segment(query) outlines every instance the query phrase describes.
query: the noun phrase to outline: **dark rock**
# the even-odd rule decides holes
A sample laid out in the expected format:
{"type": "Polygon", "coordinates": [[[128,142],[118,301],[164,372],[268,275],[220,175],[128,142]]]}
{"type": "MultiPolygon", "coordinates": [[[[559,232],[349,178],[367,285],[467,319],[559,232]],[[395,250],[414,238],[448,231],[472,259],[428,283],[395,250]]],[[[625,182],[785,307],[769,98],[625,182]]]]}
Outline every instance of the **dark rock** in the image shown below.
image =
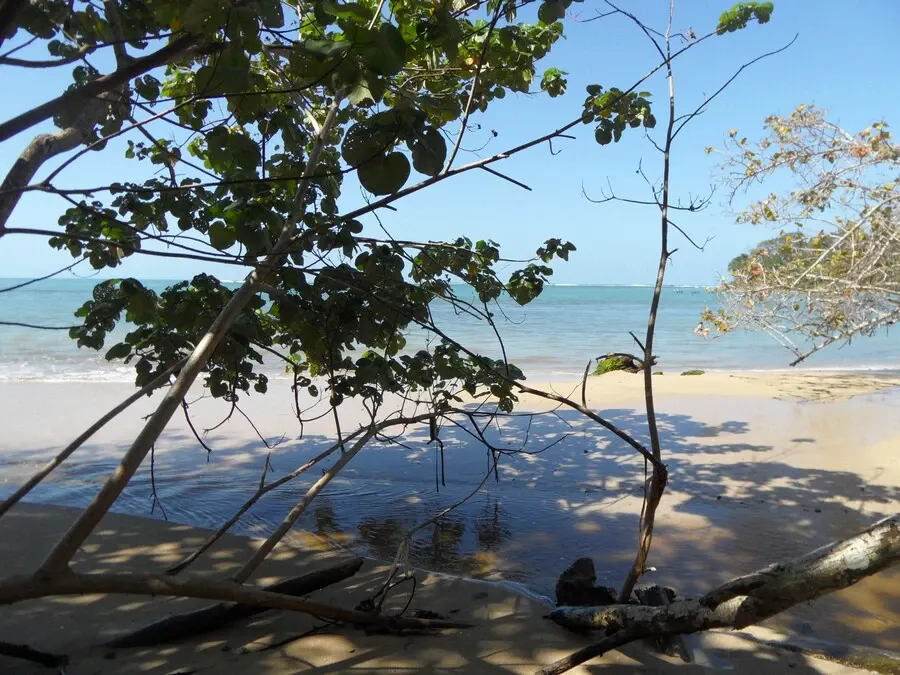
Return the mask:
{"type": "Polygon", "coordinates": [[[616,602],[616,593],[614,589],[602,586],[596,586],[596,573],[592,558],[585,557],[577,560],[561,574],[556,585],[556,600],[557,606],[596,606],[612,604],[616,602]]]}
{"type": "Polygon", "coordinates": [[[430,610],[424,609],[417,609],[412,612],[411,615],[414,618],[424,619],[431,620],[445,620],[448,618],[436,612],[430,610]]]}
{"type": "MultiPolygon", "coordinates": [[[[659,652],[671,656],[678,656],[686,663],[692,663],[694,660],[692,651],[682,635],[665,635],[656,637],[651,641],[659,652]]],[[[634,592],[641,604],[651,606],[667,606],[676,599],[676,594],[673,589],[656,585],[636,588],[634,592]]]]}

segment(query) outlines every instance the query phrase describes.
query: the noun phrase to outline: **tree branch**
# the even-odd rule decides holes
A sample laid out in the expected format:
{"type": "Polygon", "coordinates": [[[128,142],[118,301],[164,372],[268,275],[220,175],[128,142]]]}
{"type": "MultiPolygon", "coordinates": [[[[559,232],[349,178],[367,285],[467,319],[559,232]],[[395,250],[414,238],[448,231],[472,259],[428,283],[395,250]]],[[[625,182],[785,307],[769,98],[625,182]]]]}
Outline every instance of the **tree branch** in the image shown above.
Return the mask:
{"type": "MultiPolygon", "coordinates": [[[[285,223],[278,241],[272,252],[248,276],[242,285],[232,296],[192,353],[160,405],[138,435],[116,469],[90,504],[58,542],[42,564],[40,570],[43,575],[63,572],[78,549],[117,499],[184,398],[193,383],[237,317],[258,292],[266,274],[282,264],[290,247],[297,223],[305,212],[309,180],[302,180],[296,189],[292,212],[285,223]]],[[[334,99],[320,134],[316,138],[307,163],[308,171],[314,171],[335,121],[342,98],[339,94],[334,99]]]]}
{"type": "Polygon", "coordinates": [[[462,622],[384,616],[362,611],[344,609],[287,595],[247,587],[228,581],[216,581],[203,578],[177,578],[168,576],[114,574],[85,574],[68,571],[48,578],[41,575],[12,577],[0,582],[0,605],[8,605],[28,600],[51,596],[70,595],[115,594],[192,598],[233,602],[260,607],[293,611],[360,626],[382,627],[394,630],[435,630],[471,627],[462,622]]]}
{"type": "Polygon", "coordinates": [[[487,34],[480,55],[479,61],[474,74],[459,133],[452,151],[443,172],[445,174],[449,172],[458,153],[463,139],[472,110],[475,94],[488,52],[490,48],[490,41],[495,28],[502,14],[504,6],[504,2],[498,2],[488,29],[487,34]]]}
{"type": "MultiPolygon", "coordinates": [[[[247,580],[305,511],[308,506],[312,501],[349,461],[358,454],[379,430],[379,425],[372,425],[363,434],[350,450],[343,452],[337,462],[316,481],[275,530],[263,543],[242,568],[231,579],[239,584],[247,580]]],[[[434,417],[435,413],[430,412],[409,418],[407,423],[415,423],[429,420],[434,417]]]]}
{"type": "Polygon", "coordinates": [[[148,71],[166,64],[198,44],[199,36],[187,34],[174,40],[164,47],[146,56],[133,60],[128,66],[121,68],[88,83],[70,90],[61,95],[7,121],[0,124],[0,143],[31,127],[55,116],[70,108],[75,108],[85,105],[90,101],[148,71]]]}

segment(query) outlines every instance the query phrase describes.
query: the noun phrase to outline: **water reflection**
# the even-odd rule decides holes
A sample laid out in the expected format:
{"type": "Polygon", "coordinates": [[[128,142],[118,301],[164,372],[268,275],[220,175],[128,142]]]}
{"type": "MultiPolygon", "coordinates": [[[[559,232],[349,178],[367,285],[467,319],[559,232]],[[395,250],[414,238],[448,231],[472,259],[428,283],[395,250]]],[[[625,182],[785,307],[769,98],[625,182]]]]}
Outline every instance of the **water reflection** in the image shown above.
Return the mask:
{"type": "MultiPolygon", "coordinates": [[[[682,596],[695,596],[721,581],[854,533],[881,514],[900,511],[900,483],[895,456],[871,449],[900,434],[900,416],[867,418],[864,406],[837,404],[806,405],[780,401],[732,402],[743,418],[736,420],[707,409],[703,420],[693,415],[698,403],[683,399],[661,405],[660,426],[671,475],[670,491],[661,510],[650,563],[659,569],[647,580],[673,585],[682,596]],[[839,428],[849,413],[855,416],[858,429],[839,428]]],[[[540,594],[551,595],[557,575],[578,556],[595,558],[599,583],[618,587],[630,564],[635,549],[644,467],[629,448],[596,425],[588,425],[575,414],[536,417],[528,430],[526,449],[535,449],[567,432],[571,436],[545,454],[502,457],[498,482],[488,481],[483,489],[446,517],[419,530],[411,541],[409,563],[420,568],[478,577],[521,581],[540,594]]],[[[404,441],[407,447],[375,446],[356,457],[301,518],[294,536],[300,544],[341,545],[377,558],[392,561],[407,532],[464,498],[486,474],[485,452],[466,435],[449,429],[445,441],[446,486],[435,489],[435,457],[425,432],[412,432],[404,441]]],[[[171,520],[215,528],[255,491],[264,454],[245,445],[219,450],[207,465],[205,453],[185,451],[192,439],[168,436],[172,451],[157,453],[156,484],[171,520]]],[[[832,640],[900,650],[900,573],[888,571],[855,587],[772,619],[771,625],[832,640]]],[[[64,468],[34,495],[48,502],[85,505],[113,464],[85,455],[64,468]]],[[[317,471],[266,496],[241,522],[237,532],[259,535],[270,531],[319,475],[317,471]]],[[[312,437],[279,447],[273,459],[277,477],[318,453],[326,439],[312,437]]],[[[118,510],[148,516],[149,472],[144,466],[124,494],[118,510]]],[[[646,442],[644,417],[639,410],[622,408],[603,413],[646,442]]],[[[526,434],[524,421],[490,429],[492,443],[520,447],[526,434]]],[[[3,480],[22,469],[0,464],[3,480]]]]}

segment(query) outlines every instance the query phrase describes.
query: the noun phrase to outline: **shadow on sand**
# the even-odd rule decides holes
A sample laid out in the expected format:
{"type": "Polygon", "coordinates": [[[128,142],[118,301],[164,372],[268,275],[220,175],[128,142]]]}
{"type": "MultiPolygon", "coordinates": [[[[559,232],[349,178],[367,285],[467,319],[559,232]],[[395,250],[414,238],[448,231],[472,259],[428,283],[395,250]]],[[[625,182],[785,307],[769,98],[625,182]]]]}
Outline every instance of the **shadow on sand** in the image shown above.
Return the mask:
{"type": "MultiPolygon", "coordinates": [[[[570,412],[509,421],[486,432],[494,443],[519,451],[500,458],[498,475],[457,510],[422,530],[413,541],[409,563],[422,569],[522,583],[538,594],[550,595],[556,576],[577,556],[594,557],[601,583],[618,586],[630,565],[635,547],[645,467],[633,451],[607,432],[570,412]],[[540,450],[566,433],[568,438],[545,452],[540,450]]],[[[658,419],[672,481],[660,512],[650,563],[659,569],[645,579],[670,585],[689,598],[724,580],[852,534],[900,505],[900,488],[869,483],[858,473],[800,466],[790,462],[792,451],[813,452],[821,439],[799,435],[778,448],[743,441],[752,430],[747,422],[730,420],[711,425],[684,414],[661,414],[658,419]]],[[[384,658],[401,662],[393,672],[530,672],[514,664],[546,662],[579,644],[577,639],[539,621],[543,606],[521,597],[509,600],[507,587],[486,584],[476,592],[459,580],[443,579],[419,587],[414,604],[478,621],[479,629],[464,639],[418,638],[405,657],[404,638],[374,638],[351,632],[306,638],[282,648],[237,654],[233,636],[224,634],[129,655],[101,672],[169,672],[184,659],[213,664],[227,646],[228,672],[268,672],[274,659],[293,664],[294,672],[374,672],[384,658]]],[[[392,560],[407,530],[467,495],[490,467],[489,454],[459,428],[444,427],[443,484],[436,450],[424,429],[413,429],[397,444],[374,445],[360,454],[312,505],[291,542],[325,548],[336,542],[375,559],[392,560]]],[[[216,527],[254,492],[266,450],[259,444],[227,448],[207,458],[192,437],[169,432],[154,466],[157,489],[170,521],[202,527],[216,527]]],[[[197,602],[90,597],[41,601],[0,609],[0,634],[5,640],[78,651],[101,637],[197,602]],[[49,625],[49,646],[31,632],[39,625],[49,625]]],[[[840,643],[900,651],[900,573],[888,571],[846,590],[769,620],[766,627],[840,643]]],[[[177,561],[200,543],[201,534],[172,523],[147,523],[111,516],[81,554],[80,564],[97,573],[119,565],[146,572],[177,561]]],[[[25,561],[37,561],[73,516],[69,511],[35,510],[30,505],[11,514],[27,522],[29,556],[13,535],[0,536],[0,557],[5,572],[26,572],[25,561]]],[[[117,448],[106,447],[96,462],[88,450],[33,496],[39,501],[83,505],[113,466],[117,448]]],[[[319,474],[315,472],[270,494],[249,513],[237,532],[256,535],[269,531],[319,474]]],[[[248,644],[266,635],[302,633],[316,623],[306,618],[272,612],[236,636],[248,644]]],[[[310,436],[281,445],[273,455],[274,477],[294,468],[330,442],[323,436],[310,436]]],[[[236,568],[253,547],[247,539],[228,538],[197,569],[220,577],[236,568]]],[[[361,575],[321,597],[349,605],[378,587],[379,573],[368,564],[361,575]]],[[[118,510],[147,517],[151,477],[145,465],[118,503],[118,510]]],[[[622,672],[669,667],[663,660],[635,648],[626,650],[625,663],[591,666],[583,672],[622,672]]],[[[285,545],[262,577],[296,575],[318,560],[285,545]]],[[[647,444],[643,412],[617,408],[601,413],[647,444]]],[[[732,647],[744,657],[741,667],[766,668],[782,658],[765,646],[732,647]]],[[[790,672],[819,672],[794,654],[790,672]]],[[[84,658],[103,666],[103,654],[89,651],[84,658]]],[[[228,439],[225,432],[209,444],[228,439]]],[[[4,478],[12,467],[0,465],[4,478]]]]}

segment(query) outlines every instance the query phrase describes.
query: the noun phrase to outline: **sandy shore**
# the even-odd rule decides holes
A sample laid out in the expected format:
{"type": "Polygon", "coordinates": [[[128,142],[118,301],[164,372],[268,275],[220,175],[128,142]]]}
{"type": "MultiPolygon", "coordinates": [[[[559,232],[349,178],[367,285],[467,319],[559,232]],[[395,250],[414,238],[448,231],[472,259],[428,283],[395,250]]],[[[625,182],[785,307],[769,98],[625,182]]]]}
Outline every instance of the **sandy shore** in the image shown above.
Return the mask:
{"type": "MultiPolygon", "coordinates": [[[[0,635],[5,640],[69,655],[68,675],[108,673],[301,673],[529,673],[581,646],[587,641],[541,619],[546,606],[497,585],[421,573],[411,609],[427,609],[476,624],[477,628],[447,632],[439,636],[371,636],[350,628],[330,628],[317,634],[302,635],[323,622],[291,613],[270,612],[222,631],[153,648],[111,650],[98,644],[170,613],[204,606],[204,602],[140,597],[83,596],[22,603],[0,610],[0,635]]],[[[93,572],[116,571],[149,572],[181,558],[206,535],[197,529],[112,514],[106,518],[75,560],[74,569],[93,572]]],[[[692,672],[715,672],[724,668],[740,673],[861,673],[844,665],[763,644],[749,635],[715,632],[692,638],[700,665],[692,667],[692,672]]],[[[33,567],[74,516],[74,510],[22,504],[0,523],[0,553],[6,573],[24,573],[33,567]]],[[[682,666],[637,644],[571,673],[677,672],[682,666]]],[[[258,577],[267,584],[336,561],[338,554],[312,553],[280,546],[258,577]]],[[[355,578],[313,595],[319,600],[351,606],[373,593],[385,577],[388,567],[369,561],[355,578]]],[[[193,573],[214,578],[232,573],[254,548],[253,540],[228,536],[193,573]]],[[[0,672],[8,675],[37,672],[35,666],[0,657],[0,672]]],[[[407,602],[408,596],[399,593],[389,601],[395,611],[407,602]]]]}
{"type": "MultiPolygon", "coordinates": [[[[848,535],[881,516],[900,511],[900,399],[894,379],[836,374],[708,374],[692,377],[669,373],[654,377],[660,426],[671,482],[659,516],[651,563],[659,569],[649,581],[672,585],[684,596],[694,596],[716,583],[848,535]]],[[[163,614],[172,603],[134,599],[70,599],[27,604],[0,611],[0,639],[79,654],[74,672],[176,672],[189,666],[219,672],[531,672],[582,643],[539,619],[546,606],[503,587],[424,574],[413,606],[478,619],[478,632],[408,640],[366,636],[353,632],[305,638],[281,648],[238,655],[238,648],[266,635],[276,641],[312,627],[304,618],[275,614],[217,637],[105,659],[102,651],[84,650],[103,636],[163,614]]],[[[409,558],[416,567],[482,578],[520,582],[539,595],[549,593],[558,574],[577,556],[593,556],[602,583],[618,585],[633,556],[643,465],[633,452],[597,426],[564,412],[505,427],[497,442],[534,449],[565,434],[566,440],[546,453],[503,458],[497,482],[417,539],[409,558]]],[[[446,428],[446,485],[436,486],[435,454],[425,427],[408,431],[404,446],[375,447],[360,454],[316,502],[266,576],[292,576],[335,552],[297,553],[298,544],[324,549],[340,544],[362,554],[389,560],[406,530],[467,494],[485,475],[484,451],[458,430],[446,428]]],[[[204,437],[213,454],[201,450],[182,416],[175,418],[156,447],[156,485],[171,521],[214,528],[252,493],[269,450],[239,416],[204,437]]],[[[124,384],[0,382],[3,433],[0,443],[0,495],[6,494],[94,419],[132,391],[124,384]]],[[[775,632],[800,642],[817,640],[900,652],[900,572],[895,570],[767,621],[756,637],[775,632]]],[[[158,507],[150,516],[150,475],[144,465],[116,508],[157,521],[112,515],[79,560],[84,568],[103,569],[116,559],[144,572],[176,559],[202,536],[196,529],[162,522],[158,507]]],[[[91,440],[33,496],[44,503],[83,505],[125,450],[137,426],[157,401],[145,398],[91,440]]],[[[271,451],[276,476],[302,463],[335,437],[331,417],[306,424],[301,435],[284,382],[278,382],[267,397],[252,396],[241,405],[269,442],[284,440],[271,451]]],[[[707,667],[734,667],[737,672],[841,672],[839,666],[777,651],[741,637],[716,634],[696,643],[707,667]]],[[[27,504],[0,522],[0,569],[21,572],[40,558],[71,514],[27,504]]],[[[615,373],[589,379],[586,395],[592,408],[646,442],[641,377],[615,373]]],[[[274,492],[252,510],[237,529],[242,535],[271,530],[306,487],[274,492]]],[[[664,672],[673,665],[635,646],[580,672],[664,672]]],[[[223,576],[253,546],[246,538],[228,538],[203,570],[223,576]]],[[[374,562],[355,581],[320,595],[350,606],[379,583],[374,562]]],[[[218,423],[227,411],[223,403],[200,399],[190,405],[193,424],[200,430],[218,423]]],[[[577,383],[528,382],[569,395],[577,383]]],[[[522,409],[545,410],[547,404],[525,397],[522,409]]],[[[358,420],[352,410],[341,414],[345,431],[358,420]]]]}

